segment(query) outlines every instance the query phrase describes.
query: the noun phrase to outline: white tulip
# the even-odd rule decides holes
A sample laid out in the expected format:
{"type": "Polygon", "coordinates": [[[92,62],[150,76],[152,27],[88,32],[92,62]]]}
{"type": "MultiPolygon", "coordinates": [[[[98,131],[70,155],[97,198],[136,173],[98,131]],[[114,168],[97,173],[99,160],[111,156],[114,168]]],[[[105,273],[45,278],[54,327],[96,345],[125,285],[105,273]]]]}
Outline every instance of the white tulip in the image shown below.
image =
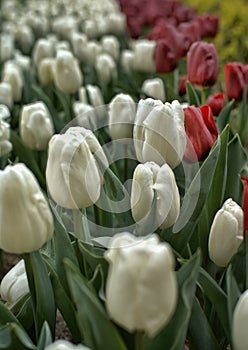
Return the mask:
{"type": "Polygon", "coordinates": [[[9,142],[10,136],[10,128],[9,124],[5,122],[6,121],[0,119],[0,157],[2,157],[4,155],[9,153],[12,149],[12,145],[10,141],[9,142]]]}
{"type": "Polygon", "coordinates": [[[22,96],[23,82],[23,78],[20,69],[16,64],[12,63],[6,63],[4,67],[3,72],[3,76],[2,81],[7,83],[10,84],[12,93],[12,98],[14,102],[16,102],[20,101],[22,96]]]}
{"type": "Polygon", "coordinates": [[[112,35],[105,35],[107,36],[103,36],[101,40],[101,44],[103,48],[103,52],[110,54],[116,62],[118,60],[120,52],[120,44],[116,36],[112,35]]]}
{"type": "Polygon", "coordinates": [[[106,18],[108,30],[108,32],[113,34],[116,35],[124,33],[126,29],[126,17],[123,13],[119,12],[110,12],[108,16],[106,18]]]}
{"type": "Polygon", "coordinates": [[[229,198],[225,202],[220,210],[216,214],[213,220],[209,236],[208,246],[210,259],[217,265],[223,267],[227,266],[232,257],[237,251],[239,247],[243,240],[243,210],[236,202],[229,198]]]}
{"type": "Polygon", "coordinates": [[[96,58],[100,54],[102,53],[102,47],[99,42],[93,40],[86,42],[85,48],[82,48],[82,53],[81,51],[82,57],[82,62],[86,63],[87,64],[95,64],[96,58]]]}
{"type": "Polygon", "coordinates": [[[175,261],[170,246],[166,243],[160,243],[158,236],[154,234],[147,238],[138,238],[128,233],[114,235],[111,247],[106,253],[106,258],[110,265],[106,285],[106,304],[107,310],[111,318],[118,324],[129,332],[140,331],[144,331],[150,337],[154,337],[170,320],[176,308],[178,291],[175,269],[175,261]]]}
{"type": "Polygon", "coordinates": [[[133,69],[134,61],[134,52],[131,50],[123,50],[121,53],[121,65],[124,71],[128,73],[131,73],[133,69]]]}
{"type": "Polygon", "coordinates": [[[86,87],[81,87],[79,90],[79,97],[80,101],[85,103],[89,103],[94,107],[98,107],[104,105],[104,102],[103,97],[101,91],[101,89],[96,85],[87,84],[86,87]],[[88,98],[87,96],[88,94],[88,98]]]}
{"type": "Polygon", "coordinates": [[[179,215],[180,207],[180,197],[174,174],[170,167],[166,163],[161,167],[153,162],[148,162],[144,164],[140,164],[136,167],[133,175],[133,179],[131,195],[131,209],[134,220],[141,225],[146,223],[154,205],[156,209],[156,224],[162,229],[172,226],[176,221],[179,215]]]}
{"type": "Polygon", "coordinates": [[[5,105],[11,110],[13,106],[13,100],[12,93],[12,89],[10,84],[6,82],[1,82],[0,85],[0,104],[4,104],[5,105]]]}
{"type": "Polygon", "coordinates": [[[54,129],[52,119],[48,110],[46,106],[43,102],[36,102],[31,104],[23,106],[21,113],[20,120],[20,133],[23,143],[29,148],[35,150],[43,150],[47,149],[48,143],[50,139],[54,133],[54,129]]]}
{"type": "Polygon", "coordinates": [[[117,75],[116,64],[113,58],[109,54],[103,53],[98,55],[96,59],[95,66],[98,78],[100,82],[106,84],[110,82],[111,80],[116,79],[117,75]]]}
{"type": "Polygon", "coordinates": [[[46,174],[48,190],[51,196],[56,203],[63,207],[71,209],[84,208],[89,206],[96,202],[99,198],[102,181],[102,175],[97,162],[96,157],[107,167],[108,162],[99,142],[91,131],[81,127],[71,127],[63,134],[53,136],[49,143],[49,148],[46,174]]]}
{"type": "Polygon", "coordinates": [[[151,79],[146,79],[143,83],[141,89],[143,92],[154,99],[157,99],[162,101],[163,103],[165,100],[165,92],[163,80],[159,78],[153,78],[151,79]]]}
{"type": "Polygon", "coordinates": [[[155,72],[154,54],[156,43],[157,42],[149,40],[143,39],[141,39],[136,41],[133,51],[134,51],[133,68],[138,71],[143,72],[147,72],[147,73],[151,72],[155,72]]]}
{"type": "Polygon", "coordinates": [[[35,40],[35,38],[32,30],[28,25],[22,24],[17,27],[17,29],[16,34],[15,34],[17,42],[19,43],[21,50],[23,53],[28,54],[35,40]]]}
{"type": "Polygon", "coordinates": [[[72,94],[78,91],[79,87],[82,85],[83,79],[82,73],[78,64],[78,62],[71,52],[63,50],[58,51],[55,61],[54,75],[55,84],[58,89],[65,93],[72,94]]]}
{"type": "Polygon", "coordinates": [[[1,200],[0,211],[1,222],[0,235],[0,248],[8,253],[19,254],[32,252],[42,247],[51,237],[53,233],[53,218],[48,205],[36,179],[30,170],[23,164],[19,163],[13,166],[7,166],[4,170],[0,170],[0,196],[1,200]]]}
{"type": "Polygon", "coordinates": [[[84,346],[80,344],[76,345],[69,342],[70,341],[62,340],[56,340],[55,342],[47,346],[44,350],[90,350],[89,348],[84,346]]]}
{"type": "Polygon", "coordinates": [[[87,37],[85,34],[81,33],[73,32],[71,36],[71,41],[73,52],[73,53],[78,60],[82,62],[84,61],[85,53],[85,48],[87,44],[87,37]]]}
{"type": "Polygon", "coordinates": [[[10,117],[10,115],[11,117],[10,112],[7,106],[3,104],[0,104],[0,120],[3,121],[7,121],[10,117]]]}
{"type": "Polygon", "coordinates": [[[49,40],[45,39],[41,38],[43,39],[38,39],[36,42],[32,53],[33,57],[33,61],[36,67],[42,59],[50,57],[50,58],[53,57],[54,53],[54,49],[51,42],[49,40]]]}
{"type": "Polygon", "coordinates": [[[167,102],[164,104],[159,100],[154,100],[149,98],[144,100],[139,101],[135,120],[133,137],[137,159],[142,163],[149,161],[153,161],[160,165],[168,163],[171,168],[175,168],[182,161],[186,146],[186,134],[184,126],[184,113],[180,103],[175,99],[171,104],[167,102]]]}
{"type": "Polygon", "coordinates": [[[130,95],[121,93],[115,96],[111,101],[109,105],[109,131],[110,135],[113,140],[128,139],[132,139],[133,129],[134,120],[136,111],[136,104],[130,95]]]}
{"type": "Polygon", "coordinates": [[[38,65],[38,77],[41,84],[46,85],[51,84],[54,80],[54,75],[55,59],[53,58],[45,58],[41,60],[38,65]]]}
{"type": "Polygon", "coordinates": [[[27,276],[25,268],[25,264],[23,259],[22,259],[13,267],[7,273],[3,278],[1,282],[0,289],[0,294],[3,300],[5,300],[9,305],[13,304],[28,293],[29,292],[29,288],[27,276]]]}
{"type": "Polygon", "coordinates": [[[247,330],[248,314],[248,290],[246,290],[246,291],[242,293],[235,307],[233,315],[232,326],[232,337],[234,348],[236,350],[247,350],[248,348],[248,334],[247,330]]]}
{"type": "Polygon", "coordinates": [[[14,39],[13,35],[5,33],[2,33],[0,36],[0,63],[4,62],[8,60],[13,56],[14,48],[14,39]]]}

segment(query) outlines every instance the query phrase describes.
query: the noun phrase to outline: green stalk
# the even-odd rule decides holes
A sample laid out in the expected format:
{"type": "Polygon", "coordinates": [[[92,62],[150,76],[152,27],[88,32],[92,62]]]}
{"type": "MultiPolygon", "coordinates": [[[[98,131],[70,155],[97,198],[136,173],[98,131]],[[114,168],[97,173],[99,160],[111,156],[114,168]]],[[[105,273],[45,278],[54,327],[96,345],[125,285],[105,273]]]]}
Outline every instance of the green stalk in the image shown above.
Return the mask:
{"type": "Polygon", "coordinates": [[[201,105],[205,105],[206,104],[207,96],[207,89],[206,87],[202,87],[201,92],[201,105]]]}
{"type": "Polygon", "coordinates": [[[135,350],[144,350],[144,333],[142,332],[136,332],[135,337],[135,350]]]}

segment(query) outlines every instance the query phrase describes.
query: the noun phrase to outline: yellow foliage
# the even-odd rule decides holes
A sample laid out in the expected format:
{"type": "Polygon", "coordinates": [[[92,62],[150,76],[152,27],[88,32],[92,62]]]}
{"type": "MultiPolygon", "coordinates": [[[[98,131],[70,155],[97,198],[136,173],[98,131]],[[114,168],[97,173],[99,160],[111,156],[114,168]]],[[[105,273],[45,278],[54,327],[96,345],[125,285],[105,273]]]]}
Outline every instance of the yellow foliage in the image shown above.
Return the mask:
{"type": "Polygon", "coordinates": [[[223,1],[211,0],[185,0],[181,2],[194,8],[195,8],[197,14],[211,13],[218,15],[220,19],[219,26],[219,33],[213,41],[219,54],[220,63],[224,64],[231,61],[238,61],[248,65],[248,4],[247,0],[227,0],[223,1]]]}

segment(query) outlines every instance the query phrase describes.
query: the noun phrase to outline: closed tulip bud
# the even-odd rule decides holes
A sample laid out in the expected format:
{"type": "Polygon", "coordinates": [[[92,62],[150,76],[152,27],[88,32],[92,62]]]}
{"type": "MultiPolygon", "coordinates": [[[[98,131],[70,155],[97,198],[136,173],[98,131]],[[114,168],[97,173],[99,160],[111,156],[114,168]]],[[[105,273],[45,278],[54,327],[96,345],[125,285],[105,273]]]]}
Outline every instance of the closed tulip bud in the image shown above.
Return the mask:
{"type": "Polygon", "coordinates": [[[217,265],[223,267],[227,266],[233,256],[237,251],[243,239],[243,229],[244,225],[243,220],[243,211],[241,207],[235,202],[231,199],[227,199],[220,210],[216,214],[213,221],[210,232],[208,245],[209,249],[209,255],[211,260],[217,265]]]}
{"type": "Polygon", "coordinates": [[[32,54],[33,55],[33,59],[35,66],[38,66],[39,63],[42,59],[50,57],[50,58],[53,57],[54,51],[54,49],[51,42],[49,40],[45,39],[38,39],[35,44],[32,54]]]}
{"type": "Polygon", "coordinates": [[[81,87],[79,90],[79,98],[81,102],[90,104],[94,107],[98,107],[104,105],[104,102],[103,97],[101,91],[101,89],[96,85],[87,84],[86,87],[81,87]]]}
{"type": "Polygon", "coordinates": [[[53,58],[45,58],[41,60],[38,65],[38,76],[39,80],[43,85],[47,85],[51,84],[54,80],[54,75],[55,59],[53,58]]]}
{"type": "Polygon", "coordinates": [[[119,325],[129,332],[142,331],[152,338],[169,322],[176,308],[178,291],[175,269],[175,263],[172,251],[170,247],[167,243],[160,243],[158,236],[154,234],[146,238],[138,238],[128,233],[123,233],[114,236],[111,246],[105,255],[110,265],[107,278],[106,287],[106,304],[107,310],[111,318],[119,325]]]}
{"type": "Polygon", "coordinates": [[[163,103],[165,100],[165,93],[164,84],[161,78],[154,78],[152,79],[148,79],[144,81],[141,89],[145,94],[155,99],[161,100],[163,103]]]}
{"type": "Polygon", "coordinates": [[[19,68],[24,69],[30,69],[31,65],[31,58],[29,56],[23,55],[17,50],[15,52],[14,62],[19,68]]]}
{"type": "Polygon", "coordinates": [[[22,24],[23,25],[19,25],[16,32],[16,39],[23,53],[28,54],[35,40],[35,38],[32,30],[28,25],[22,24]]]}
{"type": "Polygon", "coordinates": [[[3,104],[0,104],[0,121],[7,121],[10,117],[10,112],[7,106],[3,104]]]}
{"type": "Polygon", "coordinates": [[[0,196],[1,200],[0,211],[1,220],[0,239],[0,248],[9,253],[17,254],[28,253],[39,249],[50,239],[53,233],[53,219],[49,207],[36,179],[30,170],[23,164],[20,163],[13,166],[8,166],[2,171],[0,171],[0,196]]]}
{"type": "Polygon", "coordinates": [[[233,345],[235,350],[247,350],[248,348],[248,335],[247,331],[248,313],[248,290],[247,290],[243,292],[239,298],[234,310],[232,324],[232,335],[233,345]]]}
{"type": "MultiPolygon", "coordinates": [[[[76,100],[73,104],[73,110],[77,118],[80,118],[80,120],[78,120],[79,125],[86,127],[86,125],[81,124],[85,119],[86,115],[88,116],[86,117],[94,116],[94,108],[89,104],[83,102],[77,101],[76,100]]],[[[89,125],[87,125],[87,128],[90,128],[89,125]]]]}
{"type": "Polygon", "coordinates": [[[208,156],[210,150],[214,144],[218,137],[218,132],[210,106],[205,105],[199,108],[194,106],[189,106],[184,109],[185,119],[185,128],[187,136],[187,144],[184,156],[184,160],[191,163],[202,161],[208,156]]]}
{"type": "Polygon", "coordinates": [[[82,49],[83,58],[82,59],[83,62],[89,64],[95,64],[96,60],[96,59],[102,52],[102,47],[99,42],[91,40],[92,41],[87,42],[87,43],[85,46],[84,50],[82,49]]]}
{"type": "Polygon", "coordinates": [[[9,142],[10,136],[10,128],[9,124],[0,119],[0,157],[8,153],[12,150],[12,145],[10,141],[9,142]]]}
{"type": "Polygon", "coordinates": [[[198,41],[191,45],[187,55],[187,64],[188,80],[193,84],[204,87],[205,86],[211,86],[215,84],[217,80],[218,74],[218,57],[217,52],[214,45],[209,43],[198,41]]]}
{"type": "MultiPolygon", "coordinates": [[[[226,93],[228,100],[234,99],[235,101],[239,101],[242,99],[244,87],[248,84],[248,78],[247,79],[244,73],[244,65],[238,62],[230,62],[225,65],[225,72],[224,70],[225,78],[225,85],[226,93]]],[[[247,76],[248,77],[248,73],[247,76]]]]}
{"type": "Polygon", "coordinates": [[[121,66],[126,73],[131,73],[133,69],[134,61],[134,52],[131,50],[123,50],[121,53],[121,66]]]}
{"type": "Polygon", "coordinates": [[[206,102],[206,104],[210,106],[214,116],[218,116],[222,110],[224,106],[224,94],[220,93],[216,93],[218,94],[210,95],[208,98],[206,102]]]}
{"type": "Polygon", "coordinates": [[[54,133],[54,129],[52,120],[49,112],[46,106],[43,102],[37,102],[27,105],[22,108],[20,120],[20,133],[23,143],[29,148],[35,150],[43,150],[47,149],[48,143],[50,139],[54,133]]]}
{"type": "Polygon", "coordinates": [[[113,34],[115,35],[124,33],[126,29],[126,17],[123,13],[119,12],[110,12],[107,18],[108,32],[113,34]]]}
{"type": "Polygon", "coordinates": [[[12,35],[10,34],[5,33],[1,33],[0,38],[0,63],[2,63],[12,58],[14,51],[14,39],[12,35]]]}
{"type": "Polygon", "coordinates": [[[77,61],[70,51],[64,51],[60,50],[62,51],[58,51],[55,61],[54,76],[55,84],[58,89],[65,93],[72,94],[78,91],[79,87],[81,86],[83,81],[83,77],[79,66],[77,61]]]}
{"type": "Polygon", "coordinates": [[[135,119],[133,137],[137,159],[142,163],[149,161],[153,161],[162,166],[165,162],[168,163],[171,168],[175,168],[182,160],[186,146],[186,135],[184,125],[184,115],[183,110],[180,104],[176,99],[171,104],[167,102],[164,104],[159,100],[155,100],[148,98],[149,99],[139,101],[135,119]]]}
{"type": "Polygon", "coordinates": [[[16,64],[11,63],[4,65],[3,76],[2,81],[7,83],[10,84],[12,93],[12,98],[14,102],[16,102],[20,101],[22,96],[23,82],[23,78],[21,74],[21,72],[19,68],[16,64]]]}
{"type": "Polygon", "coordinates": [[[73,344],[66,340],[56,340],[55,342],[47,346],[44,350],[90,350],[89,348],[84,346],[80,344],[77,345],[73,344]]]}
{"type": "Polygon", "coordinates": [[[95,66],[98,78],[100,82],[106,84],[110,83],[110,81],[116,79],[117,77],[117,73],[116,64],[113,58],[109,54],[103,53],[98,55],[96,59],[95,66]]]}
{"type": "Polygon", "coordinates": [[[156,70],[156,72],[161,73],[167,73],[171,72],[178,66],[179,58],[177,53],[175,50],[174,43],[167,38],[163,38],[158,40],[156,46],[154,54],[154,59],[156,70]]]}
{"type": "Polygon", "coordinates": [[[107,36],[103,36],[101,40],[101,44],[103,48],[103,52],[107,53],[112,56],[115,61],[117,61],[119,57],[120,51],[120,45],[118,39],[113,35],[105,35],[107,36]]]}
{"type": "Polygon", "coordinates": [[[25,268],[24,260],[20,260],[3,278],[1,282],[0,289],[0,294],[3,300],[4,300],[10,305],[12,305],[29,292],[29,288],[27,276],[25,268]]]}
{"type": "Polygon", "coordinates": [[[102,180],[102,176],[95,156],[107,167],[108,162],[99,142],[91,131],[80,127],[71,127],[64,134],[54,135],[49,143],[49,148],[46,175],[48,189],[51,196],[56,203],[65,208],[71,209],[84,208],[93,204],[99,199],[102,180]]]}
{"type": "Polygon", "coordinates": [[[71,36],[71,43],[73,51],[73,53],[78,60],[82,62],[84,61],[85,53],[85,48],[87,44],[87,37],[85,34],[81,33],[73,32],[71,36]]]}
{"type": "Polygon", "coordinates": [[[134,220],[140,224],[144,224],[152,210],[152,206],[155,205],[156,211],[157,224],[162,229],[172,226],[176,221],[178,217],[180,209],[180,197],[174,174],[170,167],[166,163],[161,167],[153,162],[148,162],[143,164],[139,164],[136,168],[133,175],[133,181],[131,195],[131,209],[134,220]],[[154,200],[156,201],[154,205],[154,200]]]}
{"type": "Polygon", "coordinates": [[[86,35],[89,39],[94,39],[98,38],[99,34],[98,27],[98,25],[96,21],[91,19],[86,19],[84,23],[84,25],[83,30],[86,35]]]}
{"type": "Polygon", "coordinates": [[[128,139],[132,139],[133,129],[134,120],[136,111],[136,104],[130,95],[121,93],[115,96],[111,101],[109,105],[109,131],[110,135],[113,140],[128,139]]]}
{"type": "Polygon", "coordinates": [[[133,68],[137,71],[147,73],[151,72],[155,72],[154,55],[156,43],[155,41],[143,39],[140,39],[135,43],[133,51],[134,51],[133,68]],[[145,56],[145,61],[144,59],[145,56]]]}
{"type": "Polygon", "coordinates": [[[1,82],[0,85],[0,103],[5,105],[11,110],[13,106],[13,100],[12,93],[12,89],[10,84],[6,82],[1,82]]]}

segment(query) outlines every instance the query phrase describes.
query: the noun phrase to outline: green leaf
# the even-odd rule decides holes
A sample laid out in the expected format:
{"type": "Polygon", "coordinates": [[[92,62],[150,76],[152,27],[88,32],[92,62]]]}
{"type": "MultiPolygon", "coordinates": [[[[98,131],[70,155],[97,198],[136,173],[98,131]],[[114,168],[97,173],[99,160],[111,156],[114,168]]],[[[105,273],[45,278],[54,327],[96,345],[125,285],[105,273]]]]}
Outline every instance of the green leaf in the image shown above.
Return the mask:
{"type": "Polygon", "coordinates": [[[28,278],[29,285],[33,308],[36,330],[36,336],[38,340],[38,338],[43,325],[44,321],[47,321],[51,330],[53,335],[55,332],[56,310],[53,291],[51,283],[45,263],[42,258],[39,250],[23,255],[25,263],[25,266],[28,278]]]}
{"type": "Polygon", "coordinates": [[[186,88],[187,98],[189,105],[195,105],[196,107],[200,107],[201,105],[199,98],[196,91],[193,87],[191,83],[188,80],[186,83],[186,88]]]}
{"type": "Polygon", "coordinates": [[[41,331],[38,343],[37,345],[39,350],[42,350],[47,346],[53,342],[52,334],[51,333],[48,323],[45,321],[41,330],[41,331]]]}
{"type": "Polygon", "coordinates": [[[82,339],[87,346],[95,350],[127,350],[127,349],[114,324],[110,321],[99,300],[89,287],[86,281],[75,266],[70,261],[66,260],[65,264],[67,273],[67,277],[73,300],[76,306],[77,314],[78,326],[80,330],[82,339]]]}
{"type": "Polygon", "coordinates": [[[198,279],[198,283],[201,288],[202,292],[208,299],[211,303],[217,314],[220,321],[225,332],[226,337],[230,342],[230,332],[228,320],[227,299],[227,295],[221,288],[213,278],[202,268],[200,268],[199,278],[198,279]]]}
{"type": "Polygon", "coordinates": [[[219,346],[214,334],[200,304],[198,299],[194,296],[194,302],[193,304],[191,317],[189,325],[189,337],[190,349],[195,350],[201,349],[202,350],[221,350],[221,347],[219,346]]]}
{"type": "Polygon", "coordinates": [[[180,268],[177,273],[178,283],[178,300],[177,307],[173,316],[171,320],[167,326],[153,339],[147,339],[145,347],[146,350],[163,350],[167,349],[174,350],[182,350],[184,345],[188,328],[191,315],[194,298],[201,259],[199,250],[195,255],[180,268]]]}
{"type": "Polygon", "coordinates": [[[227,177],[226,188],[225,192],[224,199],[232,198],[235,201],[242,206],[243,187],[242,182],[240,179],[240,174],[242,170],[245,166],[247,162],[247,156],[245,150],[241,144],[239,136],[235,135],[233,139],[228,143],[228,149],[227,172],[227,177]]]}
{"type": "Polygon", "coordinates": [[[232,322],[233,312],[236,304],[241,294],[235,278],[232,272],[232,267],[233,266],[229,265],[226,274],[226,280],[227,296],[227,300],[228,316],[229,326],[231,330],[232,328],[232,322]]]}
{"type": "Polygon", "coordinates": [[[206,202],[212,183],[217,163],[220,150],[220,140],[218,140],[215,145],[212,149],[209,155],[203,163],[199,170],[196,174],[189,187],[186,193],[181,207],[180,214],[176,222],[172,228],[173,234],[169,237],[166,238],[170,243],[176,251],[180,252],[184,251],[194,232],[200,216],[206,202]]]}
{"type": "Polygon", "coordinates": [[[0,329],[0,349],[9,350],[26,350],[30,349],[33,350],[37,350],[37,348],[33,343],[26,332],[17,324],[15,323],[9,323],[2,327],[0,329]]]}
{"type": "Polygon", "coordinates": [[[224,129],[225,128],[229,121],[230,115],[233,108],[234,102],[236,101],[232,100],[224,107],[217,118],[216,123],[217,128],[219,133],[221,133],[224,129]]]}
{"type": "Polygon", "coordinates": [[[13,314],[1,300],[0,301],[0,326],[2,326],[8,323],[15,323],[20,326],[22,326],[21,325],[17,319],[13,314]]]}
{"type": "Polygon", "coordinates": [[[242,100],[239,105],[238,116],[238,134],[239,134],[242,145],[246,145],[247,139],[248,126],[247,119],[247,110],[248,106],[247,101],[247,86],[244,87],[243,92],[242,100]]]}

